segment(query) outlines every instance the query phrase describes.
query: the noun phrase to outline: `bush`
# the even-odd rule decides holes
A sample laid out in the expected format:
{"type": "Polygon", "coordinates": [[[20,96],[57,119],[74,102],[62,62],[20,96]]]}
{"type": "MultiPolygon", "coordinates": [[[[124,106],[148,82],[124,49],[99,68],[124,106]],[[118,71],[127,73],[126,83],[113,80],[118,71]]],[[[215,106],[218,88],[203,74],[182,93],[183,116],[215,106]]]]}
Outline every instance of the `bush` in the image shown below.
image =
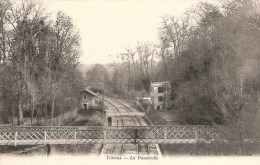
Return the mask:
{"type": "Polygon", "coordinates": [[[196,117],[187,117],[186,120],[187,124],[192,125],[212,125],[212,121],[208,119],[204,118],[196,117]]]}
{"type": "MultiPolygon", "coordinates": [[[[82,107],[79,111],[80,114],[88,115],[92,115],[96,112],[104,113],[103,112],[103,111],[102,107],[91,107],[87,109],[83,108],[82,107]]],[[[105,109],[108,107],[104,107],[105,109]]]]}

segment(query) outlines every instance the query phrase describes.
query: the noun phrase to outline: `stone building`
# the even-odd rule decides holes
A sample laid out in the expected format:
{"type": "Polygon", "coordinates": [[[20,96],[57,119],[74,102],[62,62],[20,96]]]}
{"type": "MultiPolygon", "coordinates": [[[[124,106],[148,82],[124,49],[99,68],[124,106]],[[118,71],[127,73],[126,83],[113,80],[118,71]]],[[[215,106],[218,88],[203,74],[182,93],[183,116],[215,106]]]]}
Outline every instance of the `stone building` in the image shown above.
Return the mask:
{"type": "Polygon", "coordinates": [[[94,96],[85,89],[81,92],[82,96],[81,102],[80,105],[81,103],[81,108],[86,110],[91,107],[95,107],[98,106],[96,99],[96,97],[94,96]]]}
{"type": "Polygon", "coordinates": [[[162,109],[167,108],[170,96],[170,85],[169,81],[164,81],[162,82],[151,82],[150,91],[151,98],[151,102],[153,106],[154,110],[158,110],[162,109]]]}

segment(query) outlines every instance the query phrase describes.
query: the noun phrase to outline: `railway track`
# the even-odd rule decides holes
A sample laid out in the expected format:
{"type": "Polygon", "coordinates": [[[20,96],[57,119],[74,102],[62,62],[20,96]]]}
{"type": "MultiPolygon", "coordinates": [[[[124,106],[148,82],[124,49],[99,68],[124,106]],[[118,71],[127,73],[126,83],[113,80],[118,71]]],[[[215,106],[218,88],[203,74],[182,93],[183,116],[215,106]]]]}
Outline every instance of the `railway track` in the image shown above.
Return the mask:
{"type": "MultiPolygon", "coordinates": [[[[136,109],[128,105],[126,102],[117,100],[110,97],[105,96],[107,97],[103,98],[108,100],[105,101],[109,100],[108,102],[113,105],[117,104],[118,105],[114,107],[117,107],[117,110],[120,114],[120,110],[121,112],[122,110],[127,113],[132,113],[139,112],[136,109]],[[118,109],[120,108],[121,110],[118,109]]],[[[147,124],[140,116],[130,115],[129,117],[131,118],[133,122],[129,122],[129,123],[130,124],[124,124],[127,126],[147,126],[147,124]]],[[[126,120],[130,121],[129,120],[129,118],[125,117],[124,118],[124,122],[126,123],[126,120]]]]}
{"type": "Polygon", "coordinates": [[[109,110],[113,111],[119,115],[119,116],[114,117],[112,118],[112,122],[111,126],[124,126],[123,118],[124,117],[120,115],[120,110],[112,103],[106,100],[105,101],[107,104],[109,110]]]}
{"type": "MultiPolygon", "coordinates": [[[[109,108],[109,111],[113,111],[113,112],[118,114],[120,116],[111,117],[112,121],[111,125],[114,126],[147,126],[147,124],[142,117],[134,115],[135,112],[139,112],[137,110],[126,103],[127,102],[117,100],[107,96],[103,98],[109,108]],[[131,114],[133,115],[124,116],[121,116],[120,113],[124,113],[131,114]]],[[[155,144],[107,144],[105,145],[104,145],[102,150],[101,155],[125,155],[129,154],[133,155],[160,155],[160,153],[158,153],[159,149],[159,146],[155,144]]]]}

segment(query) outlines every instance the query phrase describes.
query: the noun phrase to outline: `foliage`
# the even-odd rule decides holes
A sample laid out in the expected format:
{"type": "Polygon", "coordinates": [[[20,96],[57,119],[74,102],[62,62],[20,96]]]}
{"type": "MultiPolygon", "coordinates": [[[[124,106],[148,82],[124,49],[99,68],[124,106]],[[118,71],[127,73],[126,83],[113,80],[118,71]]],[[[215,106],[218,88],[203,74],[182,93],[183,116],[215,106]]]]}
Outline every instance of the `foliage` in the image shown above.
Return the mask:
{"type": "Polygon", "coordinates": [[[218,4],[202,3],[188,10],[182,18],[178,18],[170,16],[163,17],[161,27],[159,31],[160,44],[156,45],[138,43],[137,47],[132,49],[126,49],[126,53],[121,53],[119,57],[121,62],[116,67],[113,74],[112,81],[115,87],[122,86],[115,91],[127,94],[130,90],[137,91],[145,90],[149,93],[149,85],[151,81],[158,81],[171,80],[171,91],[172,109],[182,110],[201,117],[207,118],[214,123],[231,123],[231,117],[234,123],[241,119],[242,111],[246,111],[245,106],[250,101],[253,107],[259,105],[259,90],[260,79],[259,64],[260,60],[259,53],[260,53],[259,46],[260,42],[259,38],[260,32],[259,23],[259,2],[250,0],[230,0],[232,1],[222,2],[218,4]]]}
{"type": "Polygon", "coordinates": [[[52,21],[46,13],[44,8],[40,4],[29,1],[24,1],[18,5],[13,5],[13,1],[5,0],[0,2],[0,43],[1,47],[0,54],[1,82],[0,87],[3,93],[4,113],[10,122],[17,115],[19,125],[23,122],[24,113],[29,114],[31,118],[36,116],[41,117],[46,117],[57,115],[69,107],[59,107],[60,103],[66,103],[70,102],[72,106],[78,106],[76,102],[71,100],[78,97],[77,93],[83,85],[81,75],[76,69],[78,61],[80,48],[79,44],[80,40],[79,35],[72,22],[71,18],[62,12],[58,12],[56,20],[52,21]]]}
{"type": "Polygon", "coordinates": [[[131,49],[126,49],[126,53],[121,53],[121,64],[117,67],[112,80],[126,87],[121,90],[126,94],[131,89],[136,91],[140,91],[144,89],[149,92],[148,84],[152,81],[163,81],[167,80],[171,81],[171,110],[177,110],[187,113],[186,121],[190,124],[199,124],[214,125],[218,124],[225,125],[230,129],[230,133],[236,134],[236,140],[242,143],[240,145],[241,152],[243,152],[243,141],[248,135],[253,133],[257,125],[259,118],[260,96],[260,51],[259,47],[260,43],[260,6],[259,1],[247,0],[231,0],[221,2],[217,4],[203,2],[187,11],[182,18],[178,18],[170,16],[163,17],[161,25],[159,29],[159,44],[150,46],[138,44],[137,48],[131,49]],[[146,66],[150,62],[149,72],[143,74],[142,67],[146,66]],[[155,58],[146,59],[145,57],[151,57],[155,54],[155,58]],[[149,76],[147,83],[142,80],[149,76]],[[142,58],[137,58],[137,54],[142,58]],[[120,76],[121,71],[124,75],[120,76]]]}

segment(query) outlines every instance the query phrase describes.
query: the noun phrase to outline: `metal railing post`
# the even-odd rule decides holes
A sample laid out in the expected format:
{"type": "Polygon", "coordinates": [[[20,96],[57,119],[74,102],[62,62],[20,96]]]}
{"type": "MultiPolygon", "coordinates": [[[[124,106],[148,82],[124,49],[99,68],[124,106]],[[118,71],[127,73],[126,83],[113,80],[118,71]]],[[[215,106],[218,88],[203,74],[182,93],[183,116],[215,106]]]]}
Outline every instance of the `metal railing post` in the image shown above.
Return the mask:
{"type": "Polygon", "coordinates": [[[195,139],[196,144],[198,140],[198,133],[196,129],[194,129],[195,139]]]}
{"type": "Polygon", "coordinates": [[[75,131],[74,134],[74,140],[78,139],[77,138],[77,131],[75,131]]]}
{"type": "Polygon", "coordinates": [[[164,130],[164,138],[166,141],[167,137],[167,132],[165,128],[164,130]]]}
{"type": "Polygon", "coordinates": [[[44,144],[46,147],[47,135],[47,131],[45,131],[44,134],[44,144]]]}
{"type": "Polygon", "coordinates": [[[104,143],[106,140],[106,130],[104,130],[104,143]]]}
{"type": "Polygon", "coordinates": [[[76,145],[77,135],[77,131],[75,129],[74,134],[74,138],[75,144],[73,145],[76,145]]]}
{"type": "Polygon", "coordinates": [[[15,132],[15,140],[14,144],[16,147],[17,143],[17,132],[15,132]]]}

